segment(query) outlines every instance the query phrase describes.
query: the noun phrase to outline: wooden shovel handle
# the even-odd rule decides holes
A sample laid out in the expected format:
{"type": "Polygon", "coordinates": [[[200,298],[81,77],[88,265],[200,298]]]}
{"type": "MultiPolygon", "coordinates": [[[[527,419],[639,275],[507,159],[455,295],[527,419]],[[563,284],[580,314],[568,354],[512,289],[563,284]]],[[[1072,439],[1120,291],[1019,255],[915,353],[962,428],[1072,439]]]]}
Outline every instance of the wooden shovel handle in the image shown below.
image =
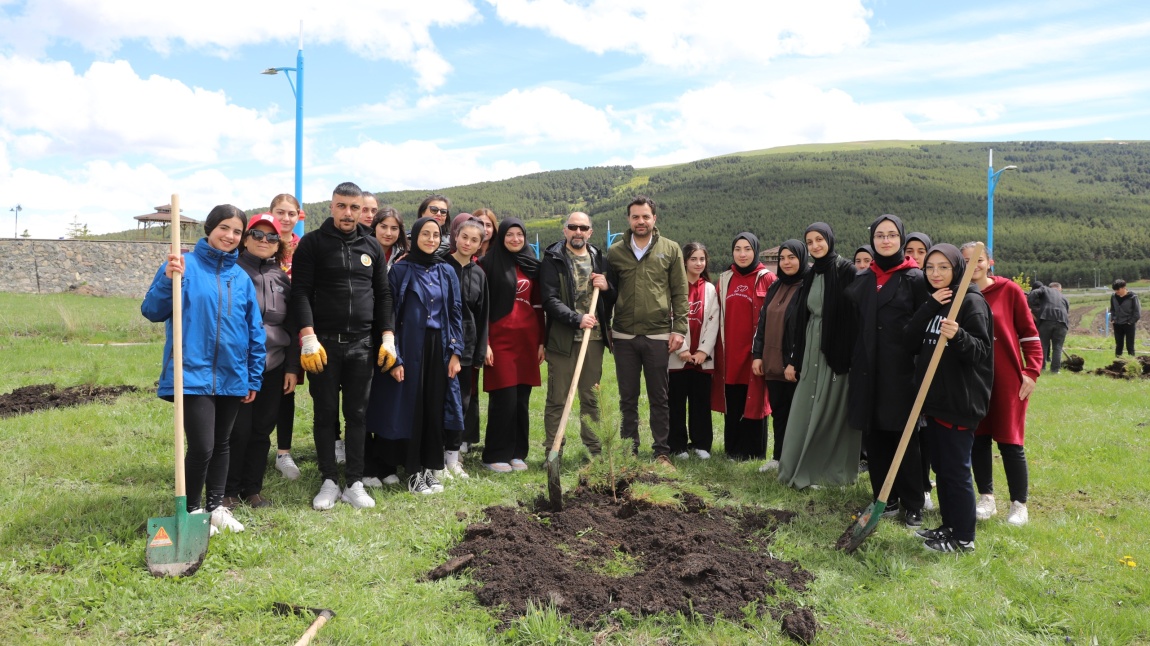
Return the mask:
{"type": "MultiPolygon", "coordinates": [[[[932,355],[893,459],[887,475],[878,497],[879,501],[885,503],[892,488],[912,433],[917,423],[923,405],[944,350],[947,344],[940,336],[932,355]]],[[[976,244],[972,257],[974,261],[968,262],[957,292],[953,297],[947,319],[952,321],[956,320],[965,296],[970,285],[977,260],[984,252],[984,246],[981,242],[976,244]]]]}
{"type": "MultiPolygon", "coordinates": [[[[174,418],[175,493],[177,497],[186,496],[186,488],[184,466],[184,413],[183,390],[183,345],[182,322],[182,272],[172,272],[172,296],[173,300],[172,319],[172,331],[174,418]]],[[[180,240],[180,207],[178,194],[172,194],[171,199],[171,253],[179,256],[182,252],[180,240]]]]}
{"type": "Polygon", "coordinates": [[[308,646],[311,640],[325,624],[332,615],[327,611],[323,611],[312,623],[307,630],[296,643],[296,646],[308,646]]]}
{"type": "MultiPolygon", "coordinates": [[[[561,448],[573,403],[574,397],[578,387],[579,380],[592,330],[587,328],[583,334],[580,348],[574,372],[560,420],[556,436],[551,449],[551,453],[557,453],[561,448]]],[[[599,294],[599,290],[596,286],[593,291],[589,308],[589,313],[596,316],[596,310],[599,294]]]]}

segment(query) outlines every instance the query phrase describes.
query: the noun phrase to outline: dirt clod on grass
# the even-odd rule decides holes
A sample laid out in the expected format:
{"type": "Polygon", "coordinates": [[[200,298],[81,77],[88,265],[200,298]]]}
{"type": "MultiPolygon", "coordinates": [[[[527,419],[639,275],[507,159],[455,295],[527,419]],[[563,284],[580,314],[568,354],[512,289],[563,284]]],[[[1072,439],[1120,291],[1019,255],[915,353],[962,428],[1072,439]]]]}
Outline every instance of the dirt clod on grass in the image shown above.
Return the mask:
{"type": "MultiPolygon", "coordinates": [[[[471,588],[481,605],[497,609],[505,626],[527,612],[527,603],[550,604],[580,627],[591,628],[612,612],[622,610],[634,616],[681,613],[711,621],[720,616],[739,622],[750,603],[761,613],[769,612],[776,621],[797,609],[793,603],[772,598],[781,586],[801,594],[815,577],[796,563],[772,558],[769,549],[774,530],[794,517],[793,512],[752,508],[710,508],[698,497],[680,491],[678,506],[663,506],[630,499],[625,492],[616,502],[609,490],[600,492],[581,486],[567,497],[563,512],[553,513],[544,500],[517,508],[491,507],[484,510],[488,521],[467,526],[462,542],[449,552],[455,558],[473,553],[468,572],[477,581],[471,588]]],[[[817,626],[811,616],[809,637],[817,626]]]]}
{"type": "Polygon", "coordinates": [[[803,644],[809,644],[813,641],[818,629],[818,624],[812,611],[808,608],[801,608],[783,617],[782,623],[782,631],[793,639],[803,644]]]}
{"type": "Polygon", "coordinates": [[[123,393],[137,391],[137,387],[128,385],[110,386],[80,385],[60,389],[54,384],[39,384],[19,388],[0,396],[0,418],[30,413],[40,410],[76,406],[94,402],[110,402],[123,393]]]}

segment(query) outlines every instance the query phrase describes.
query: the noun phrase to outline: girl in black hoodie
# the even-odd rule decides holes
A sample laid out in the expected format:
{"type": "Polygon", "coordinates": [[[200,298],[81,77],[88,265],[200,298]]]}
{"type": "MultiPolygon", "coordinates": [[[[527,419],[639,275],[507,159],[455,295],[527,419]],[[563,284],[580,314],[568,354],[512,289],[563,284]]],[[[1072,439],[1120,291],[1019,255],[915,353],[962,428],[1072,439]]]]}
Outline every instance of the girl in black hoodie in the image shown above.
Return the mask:
{"type": "Polygon", "coordinates": [[[924,270],[932,296],[915,314],[908,329],[920,333],[907,335],[909,349],[918,352],[915,383],[921,384],[936,346],[941,341],[948,346],[939,363],[922,408],[932,463],[937,477],[937,488],[942,525],[935,529],[918,530],[916,534],[925,540],[926,549],[942,552],[970,552],[974,550],[975,526],[975,502],[971,471],[971,454],[975,430],[988,409],[993,378],[992,313],[985,299],[973,283],[969,287],[955,321],[946,319],[951,301],[965,270],[965,261],[957,248],[948,244],[939,244],[929,249],[924,270]]]}

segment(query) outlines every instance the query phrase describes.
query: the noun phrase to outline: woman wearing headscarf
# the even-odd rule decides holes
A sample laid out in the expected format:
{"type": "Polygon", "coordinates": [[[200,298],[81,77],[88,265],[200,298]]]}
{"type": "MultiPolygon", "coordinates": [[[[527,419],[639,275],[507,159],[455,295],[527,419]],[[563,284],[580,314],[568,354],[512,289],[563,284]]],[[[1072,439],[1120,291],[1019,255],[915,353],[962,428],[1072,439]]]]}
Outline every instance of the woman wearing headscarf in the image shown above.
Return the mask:
{"type": "Polygon", "coordinates": [[[768,289],[761,311],[752,347],[752,373],[765,378],[773,422],[774,445],[771,459],[759,467],[760,472],[767,472],[778,468],[793,398],[797,384],[797,377],[785,374],[786,358],[790,356],[795,342],[798,295],[808,271],[807,250],[802,242],[793,239],[785,241],[779,248],[778,278],[768,289]]]}
{"type": "Polygon", "coordinates": [[[924,271],[932,296],[915,313],[905,337],[908,350],[919,354],[916,360],[915,391],[921,385],[938,342],[947,344],[924,400],[922,413],[937,480],[938,505],[943,521],[938,528],[917,530],[916,535],[925,540],[926,549],[941,552],[970,552],[974,550],[975,528],[975,505],[971,474],[971,453],[976,429],[987,412],[994,375],[992,340],[993,323],[991,309],[975,283],[970,285],[955,320],[946,319],[965,270],[965,261],[957,248],[948,244],[938,244],[931,248],[926,257],[924,271]]]}
{"type": "Polygon", "coordinates": [[[483,390],[489,394],[487,428],[482,461],[491,470],[502,473],[527,470],[526,459],[529,449],[529,400],[532,388],[541,384],[539,367],[544,360],[544,321],[538,278],[539,262],[526,244],[526,227],[518,218],[505,218],[500,224],[491,248],[480,263],[487,276],[490,299],[489,345],[492,351],[487,355],[483,390]]]}
{"type": "Polygon", "coordinates": [[[833,231],[827,223],[815,222],[807,228],[804,235],[808,253],[814,260],[810,275],[804,280],[798,296],[795,343],[784,370],[786,376],[797,376],[798,382],[780,458],[779,479],[785,484],[800,489],[815,485],[843,485],[853,483],[857,478],[861,436],[847,425],[847,404],[848,376],[856,331],[855,309],[844,299],[844,293],[857,275],[853,263],[834,252],[835,239],[833,231]]]}
{"type": "Polygon", "coordinates": [[[423,217],[413,224],[409,252],[389,270],[388,277],[394,304],[396,361],[387,378],[373,380],[368,417],[381,419],[380,444],[384,462],[390,466],[403,466],[407,474],[409,491],[420,496],[444,490],[434,472],[444,470],[444,437],[463,432],[463,418],[458,376],[464,348],[459,284],[455,271],[439,257],[440,228],[435,218],[423,217]]]}
{"type": "Polygon", "coordinates": [[[753,233],[743,232],[736,236],[732,244],[732,266],[720,275],[718,289],[720,304],[719,339],[716,348],[718,381],[722,387],[714,402],[716,410],[725,413],[724,432],[724,447],[729,458],[738,461],[765,458],[766,440],[764,421],[770,410],[764,379],[752,373],[752,343],[765,295],[776,277],[759,260],[759,241],[753,233]]]}
{"type": "Polygon", "coordinates": [[[969,242],[962,246],[961,251],[966,262],[976,262],[973,279],[989,305],[993,315],[994,380],[988,411],[976,431],[971,459],[978,496],[976,515],[979,520],[985,520],[997,513],[993,479],[992,442],[997,443],[1007,481],[1011,504],[1007,518],[1009,525],[1022,526],[1028,523],[1028,468],[1024,448],[1026,414],[1030,398],[1043,365],[1040,338],[1024,293],[1014,280],[989,274],[990,259],[985,250],[980,258],[971,258],[977,243],[969,242]]]}
{"type": "Polygon", "coordinates": [[[916,264],[920,269],[924,266],[927,250],[931,248],[933,244],[931,238],[924,233],[918,232],[907,233],[904,249],[905,254],[915,260],[916,264]]]}
{"type": "Polygon", "coordinates": [[[859,246],[856,250],[853,259],[854,266],[858,272],[863,272],[869,268],[873,261],[875,252],[870,244],[859,246]]]}
{"type": "MultiPolygon", "coordinates": [[[[924,279],[914,260],[904,256],[904,227],[897,215],[881,215],[869,226],[875,256],[870,268],[860,273],[847,292],[847,298],[857,307],[859,322],[851,369],[852,376],[848,402],[848,420],[852,428],[861,431],[866,448],[873,495],[877,497],[887,476],[914,402],[915,356],[906,347],[905,339],[912,316],[929,297],[924,279]]],[[[906,526],[914,528],[921,527],[924,502],[919,437],[916,431],[907,446],[887,507],[893,517],[902,508],[906,526]]]]}

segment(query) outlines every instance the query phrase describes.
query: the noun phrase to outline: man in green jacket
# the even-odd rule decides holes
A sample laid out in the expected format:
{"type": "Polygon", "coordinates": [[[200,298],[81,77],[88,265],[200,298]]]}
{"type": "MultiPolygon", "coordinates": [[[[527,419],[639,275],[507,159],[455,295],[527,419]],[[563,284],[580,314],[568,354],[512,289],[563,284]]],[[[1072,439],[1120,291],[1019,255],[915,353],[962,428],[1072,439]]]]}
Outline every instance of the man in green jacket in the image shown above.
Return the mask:
{"type": "Polygon", "coordinates": [[[656,203],[647,196],[638,195],[627,206],[629,230],[620,242],[608,249],[608,281],[616,290],[612,335],[622,418],[621,436],[632,440],[637,454],[640,441],[638,430],[638,403],[640,392],[640,374],[645,378],[655,460],[672,468],[669,455],[668,357],[682,346],[687,332],[688,286],[681,249],[675,241],[660,237],[656,225],[656,203]]]}

